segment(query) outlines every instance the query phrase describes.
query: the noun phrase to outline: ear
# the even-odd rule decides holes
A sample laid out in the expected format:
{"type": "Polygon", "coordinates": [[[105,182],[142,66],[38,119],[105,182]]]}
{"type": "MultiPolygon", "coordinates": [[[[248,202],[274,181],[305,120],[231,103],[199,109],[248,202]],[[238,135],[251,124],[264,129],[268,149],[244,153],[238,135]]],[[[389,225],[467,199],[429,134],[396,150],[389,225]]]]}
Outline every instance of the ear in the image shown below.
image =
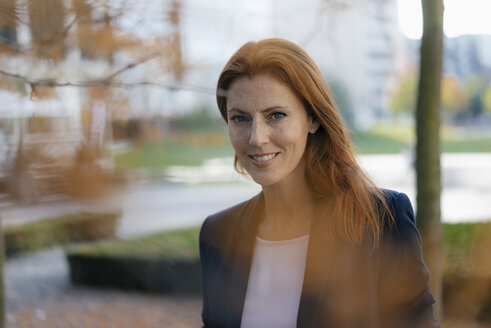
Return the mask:
{"type": "Polygon", "coordinates": [[[318,129],[319,129],[320,125],[319,121],[313,116],[310,116],[309,119],[310,122],[309,127],[310,125],[309,132],[311,134],[315,134],[318,129]]]}

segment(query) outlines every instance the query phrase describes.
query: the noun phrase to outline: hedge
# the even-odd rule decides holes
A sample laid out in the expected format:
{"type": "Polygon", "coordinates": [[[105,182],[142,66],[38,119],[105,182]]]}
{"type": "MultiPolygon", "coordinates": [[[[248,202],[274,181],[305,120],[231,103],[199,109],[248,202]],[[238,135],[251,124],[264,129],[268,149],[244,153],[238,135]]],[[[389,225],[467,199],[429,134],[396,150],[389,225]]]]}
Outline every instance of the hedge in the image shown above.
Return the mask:
{"type": "Polygon", "coordinates": [[[75,284],[86,284],[96,286],[102,286],[168,293],[196,293],[200,292],[199,271],[198,235],[199,228],[193,228],[164,232],[129,240],[115,240],[90,244],[80,245],[68,248],[66,255],[69,264],[71,281],[75,284]]]}
{"type": "Polygon", "coordinates": [[[83,213],[70,214],[19,225],[4,226],[3,229],[5,244],[5,251],[7,257],[21,253],[43,249],[51,246],[73,242],[87,241],[110,237],[114,235],[120,215],[120,213],[97,213],[81,212],[83,213]]]}
{"type": "MultiPolygon", "coordinates": [[[[164,232],[141,238],[126,240],[116,240],[76,246],[68,250],[67,254],[72,282],[76,284],[82,284],[171,293],[199,291],[199,265],[198,238],[199,228],[193,228],[164,232]]],[[[491,222],[482,223],[443,224],[443,242],[445,256],[444,269],[444,288],[443,303],[446,314],[455,317],[477,319],[491,321],[491,222]]]]}
{"type": "Polygon", "coordinates": [[[446,316],[467,320],[475,320],[491,322],[491,222],[476,223],[443,224],[443,244],[445,256],[443,284],[443,307],[446,316]]]}

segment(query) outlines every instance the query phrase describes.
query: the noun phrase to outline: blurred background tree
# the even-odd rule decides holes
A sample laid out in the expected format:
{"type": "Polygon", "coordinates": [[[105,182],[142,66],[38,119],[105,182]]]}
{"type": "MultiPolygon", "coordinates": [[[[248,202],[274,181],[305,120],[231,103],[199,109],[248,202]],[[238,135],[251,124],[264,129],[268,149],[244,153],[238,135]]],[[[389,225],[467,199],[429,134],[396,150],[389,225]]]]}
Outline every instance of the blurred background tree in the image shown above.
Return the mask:
{"type": "Polygon", "coordinates": [[[390,105],[391,112],[395,115],[399,115],[401,114],[408,113],[412,114],[414,110],[415,106],[416,93],[417,77],[417,72],[412,70],[399,77],[399,82],[398,86],[395,91],[391,96],[390,105]]]}
{"type": "Polygon", "coordinates": [[[442,317],[442,288],[443,262],[440,201],[441,195],[440,152],[440,95],[443,61],[443,0],[422,0],[423,16],[423,28],[416,114],[416,176],[417,204],[416,221],[422,237],[424,258],[431,273],[430,278],[430,285],[436,300],[435,309],[438,317],[442,317]]]}

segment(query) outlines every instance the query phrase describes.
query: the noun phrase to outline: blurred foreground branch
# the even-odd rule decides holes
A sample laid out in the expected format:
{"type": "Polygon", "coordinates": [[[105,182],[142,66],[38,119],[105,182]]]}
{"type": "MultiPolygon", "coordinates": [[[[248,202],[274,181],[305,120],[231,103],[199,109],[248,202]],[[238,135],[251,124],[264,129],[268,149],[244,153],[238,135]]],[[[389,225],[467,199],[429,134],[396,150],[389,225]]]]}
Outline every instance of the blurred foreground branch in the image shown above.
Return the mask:
{"type": "Polygon", "coordinates": [[[129,88],[141,86],[152,86],[167,89],[172,91],[185,90],[211,94],[215,94],[215,89],[211,88],[190,85],[176,84],[168,84],[151,81],[141,81],[129,83],[119,82],[115,81],[115,78],[126,71],[158,57],[159,52],[155,52],[146,56],[145,56],[134,62],[128,64],[105,77],[97,79],[81,81],[59,81],[53,78],[37,79],[31,79],[25,76],[0,69],[0,75],[5,77],[23,82],[30,85],[34,93],[37,87],[84,87],[88,88],[93,87],[104,87],[125,88],[129,88]]]}

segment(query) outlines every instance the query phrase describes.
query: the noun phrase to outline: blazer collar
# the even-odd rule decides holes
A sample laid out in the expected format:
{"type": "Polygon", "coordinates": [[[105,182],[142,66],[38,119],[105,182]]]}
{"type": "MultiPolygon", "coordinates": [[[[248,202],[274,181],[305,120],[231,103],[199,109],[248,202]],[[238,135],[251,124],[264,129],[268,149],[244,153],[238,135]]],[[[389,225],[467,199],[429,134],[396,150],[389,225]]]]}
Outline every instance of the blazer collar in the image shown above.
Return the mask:
{"type": "Polygon", "coordinates": [[[243,210],[240,216],[237,230],[241,234],[251,235],[255,236],[259,222],[263,219],[264,215],[264,207],[265,209],[264,200],[264,195],[262,191],[260,193],[248,201],[247,201],[243,210]]]}

